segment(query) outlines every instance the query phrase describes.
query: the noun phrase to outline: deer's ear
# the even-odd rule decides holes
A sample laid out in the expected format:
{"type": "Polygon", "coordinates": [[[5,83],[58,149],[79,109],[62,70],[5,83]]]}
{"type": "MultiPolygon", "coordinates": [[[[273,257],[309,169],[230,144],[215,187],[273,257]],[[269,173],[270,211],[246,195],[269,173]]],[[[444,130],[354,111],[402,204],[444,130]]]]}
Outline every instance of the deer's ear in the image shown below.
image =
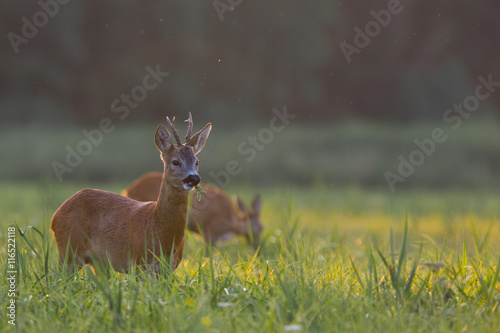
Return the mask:
{"type": "Polygon", "coordinates": [[[199,153],[203,148],[205,144],[210,133],[212,127],[211,123],[208,123],[204,128],[191,137],[190,141],[190,145],[193,147],[194,153],[195,155],[199,153]]]}
{"type": "Polygon", "coordinates": [[[166,153],[172,145],[171,137],[167,129],[164,125],[160,124],[157,129],[156,131],[155,138],[155,143],[159,151],[163,153],[166,153]]]}
{"type": "Polygon", "coordinates": [[[248,211],[245,205],[239,197],[240,196],[236,196],[236,199],[239,210],[244,214],[247,214],[247,210],[248,211]]]}
{"type": "Polygon", "coordinates": [[[252,203],[252,208],[256,213],[260,213],[262,204],[261,203],[260,195],[258,194],[256,194],[252,203]]]}

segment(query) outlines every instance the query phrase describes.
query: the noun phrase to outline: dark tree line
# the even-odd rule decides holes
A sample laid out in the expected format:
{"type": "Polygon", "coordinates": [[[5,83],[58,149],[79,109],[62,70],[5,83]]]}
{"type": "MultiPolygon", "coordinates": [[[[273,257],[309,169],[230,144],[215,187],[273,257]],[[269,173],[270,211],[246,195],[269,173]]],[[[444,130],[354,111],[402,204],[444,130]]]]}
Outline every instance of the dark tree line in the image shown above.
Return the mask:
{"type": "MultiPolygon", "coordinates": [[[[423,1],[391,0],[358,1],[242,0],[220,15],[212,1],[95,1],[42,0],[38,2],[22,2],[10,0],[0,4],[0,26],[3,33],[0,68],[0,106],[2,123],[14,123],[32,119],[58,123],[66,121],[95,122],[111,111],[111,102],[141,83],[147,66],[159,66],[170,74],[169,78],[147,96],[131,114],[131,119],[146,120],[164,116],[166,112],[198,111],[211,118],[217,117],[234,123],[257,119],[267,119],[273,107],[284,105],[302,114],[301,121],[317,121],[346,115],[391,120],[439,119],[446,108],[472,92],[477,76],[491,74],[500,81],[500,22],[498,18],[500,3],[492,0],[423,1]],[[368,23],[375,20],[372,11],[378,12],[396,4],[402,8],[376,35],[347,62],[340,45],[345,42],[355,46],[356,26],[363,32],[368,23]],[[57,10],[31,39],[25,37],[22,30],[26,20],[34,24],[43,17],[39,12],[56,6],[57,10]],[[26,41],[13,47],[13,33],[26,41]]],[[[500,103],[500,94],[496,93],[488,102],[494,107],[500,103]]]]}

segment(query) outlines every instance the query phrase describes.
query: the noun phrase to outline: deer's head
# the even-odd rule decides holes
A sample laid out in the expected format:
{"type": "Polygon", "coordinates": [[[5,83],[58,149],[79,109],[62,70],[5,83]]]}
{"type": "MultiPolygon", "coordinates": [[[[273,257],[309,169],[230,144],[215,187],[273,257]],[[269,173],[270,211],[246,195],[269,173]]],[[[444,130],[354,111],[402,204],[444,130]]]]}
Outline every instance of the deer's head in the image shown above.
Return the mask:
{"type": "Polygon", "coordinates": [[[247,239],[252,245],[256,250],[260,243],[260,235],[263,229],[263,226],[260,220],[261,202],[260,195],[256,194],[253,200],[251,209],[248,209],[244,203],[237,197],[238,208],[243,214],[246,220],[247,224],[247,229],[245,235],[247,239]]]}
{"type": "Polygon", "coordinates": [[[189,118],[185,121],[189,123],[186,137],[186,141],[183,145],[175,127],[175,117],[171,120],[167,116],[167,121],[178,144],[173,143],[170,133],[164,125],[159,125],[155,135],[155,143],[161,154],[161,158],[164,163],[164,177],[163,181],[167,182],[171,186],[180,190],[191,190],[199,183],[201,179],[198,173],[198,160],[196,156],[204,146],[211,130],[212,125],[209,123],[201,130],[192,136],[191,133],[193,124],[191,113],[189,113],[189,118]]]}

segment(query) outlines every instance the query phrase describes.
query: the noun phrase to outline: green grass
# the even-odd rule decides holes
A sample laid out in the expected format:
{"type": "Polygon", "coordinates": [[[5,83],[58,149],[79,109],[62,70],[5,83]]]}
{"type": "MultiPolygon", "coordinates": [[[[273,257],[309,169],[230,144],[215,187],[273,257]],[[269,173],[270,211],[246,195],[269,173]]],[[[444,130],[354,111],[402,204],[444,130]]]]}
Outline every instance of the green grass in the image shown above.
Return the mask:
{"type": "MultiPolygon", "coordinates": [[[[218,173],[226,169],[228,161],[237,161],[241,167],[241,173],[231,178],[231,182],[253,183],[259,186],[288,184],[306,186],[321,183],[338,186],[356,185],[389,188],[384,175],[385,171],[397,172],[400,155],[407,159],[417,147],[413,140],[425,140],[436,127],[447,129],[448,140],[435,148],[435,153],[428,157],[405,182],[396,184],[397,191],[418,187],[435,188],[497,189],[500,185],[500,130],[498,122],[470,119],[454,132],[442,123],[392,124],[342,120],[317,124],[305,124],[297,117],[281,132],[274,133],[272,141],[258,147],[255,157],[247,150],[253,146],[245,144],[250,136],[255,137],[270,123],[230,125],[215,122],[206,146],[200,154],[200,173],[205,182],[216,182],[210,171],[218,173]],[[242,143],[243,153],[237,149],[242,143]]],[[[49,128],[33,125],[23,128],[7,128],[0,125],[0,151],[2,158],[0,165],[0,181],[14,180],[19,181],[45,179],[50,182],[58,182],[51,165],[55,161],[66,165],[67,146],[75,149],[80,142],[85,140],[82,130],[92,130],[97,124],[49,128]]],[[[100,144],[92,147],[92,152],[70,173],[63,173],[63,181],[130,182],[140,174],[153,170],[163,170],[153,138],[158,123],[140,124],[129,123],[118,124],[112,133],[104,135],[100,144]]],[[[200,119],[195,125],[195,129],[201,128],[202,124],[200,119]]]]}
{"type": "MultiPolygon", "coordinates": [[[[53,236],[49,231],[50,219],[55,209],[74,192],[88,184],[42,184],[2,183],[0,194],[0,237],[5,242],[9,225],[17,224],[22,232],[16,234],[17,256],[17,310],[16,327],[9,325],[5,314],[9,300],[5,276],[7,271],[7,246],[0,247],[0,263],[2,278],[0,285],[0,331],[5,332],[108,332],[284,332],[299,328],[304,332],[497,332],[500,327],[500,228],[497,221],[499,196],[489,193],[407,191],[393,196],[384,191],[349,188],[332,189],[327,187],[278,189],[259,189],[264,199],[262,218],[265,227],[260,252],[256,256],[243,239],[235,239],[220,245],[209,257],[203,256],[203,242],[197,235],[187,234],[184,259],[175,272],[164,269],[158,277],[137,269],[127,274],[111,272],[108,280],[103,273],[96,277],[88,267],[71,275],[57,266],[58,255],[53,236]]],[[[248,187],[232,187],[229,192],[238,192],[247,202],[256,190],[248,187]]],[[[91,185],[118,192],[124,185],[91,185]]]]}

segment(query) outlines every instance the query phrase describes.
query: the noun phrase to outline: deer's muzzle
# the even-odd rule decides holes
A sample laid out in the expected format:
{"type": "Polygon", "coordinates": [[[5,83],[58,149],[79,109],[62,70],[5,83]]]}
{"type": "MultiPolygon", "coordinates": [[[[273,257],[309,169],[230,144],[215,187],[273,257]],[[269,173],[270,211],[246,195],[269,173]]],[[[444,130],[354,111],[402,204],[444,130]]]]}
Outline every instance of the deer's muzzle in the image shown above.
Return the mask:
{"type": "Polygon", "coordinates": [[[200,183],[201,179],[199,175],[195,174],[191,174],[183,180],[184,186],[184,187],[186,190],[190,190],[194,187],[200,183]]]}

